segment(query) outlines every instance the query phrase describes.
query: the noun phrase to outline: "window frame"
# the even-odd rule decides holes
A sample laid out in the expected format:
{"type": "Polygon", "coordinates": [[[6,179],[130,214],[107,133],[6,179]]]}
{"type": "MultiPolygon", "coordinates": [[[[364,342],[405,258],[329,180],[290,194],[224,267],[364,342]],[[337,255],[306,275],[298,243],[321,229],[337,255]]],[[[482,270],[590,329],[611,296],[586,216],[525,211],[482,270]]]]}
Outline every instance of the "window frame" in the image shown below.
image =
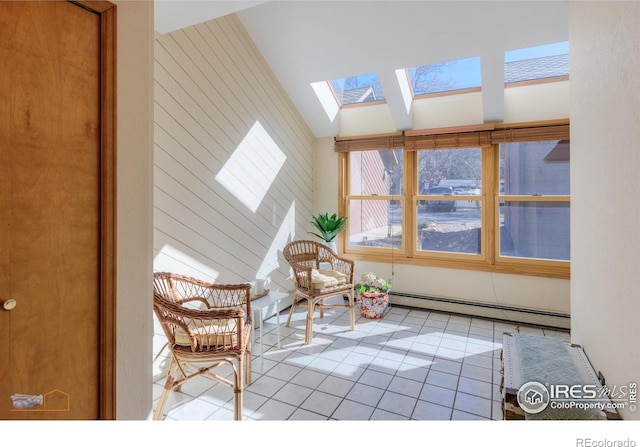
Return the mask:
{"type": "MultiPolygon", "coordinates": [[[[402,132],[402,137],[405,141],[403,163],[403,195],[375,196],[376,200],[399,200],[402,207],[403,237],[401,249],[349,246],[348,228],[339,238],[338,245],[340,253],[349,259],[366,261],[416,265],[566,279],[570,279],[570,261],[506,256],[500,256],[500,201],[545,202],[564,202],[571,203],[570,196],[510,196],[500,195],[500,142],[515,135],[534,136],[530,141],[553,140],[548,136],[561,131],[564,139],[569,140],[569,119],[505,125],[484,125],[402,132]],[[481,147],[482,169],[482,190],[480,196],[472,196],[481,203],[481,252],[477,254],[418,250],[417,243],[419,236],[417,230],[417,204],[427,196],[419,194],[418,175],[418,150],[414,143],[420,138],[425,137],[451,145],[451,141],[463,140],[474,132],[490,134],[491,138],[478,140],[481,144],[471,146],[465,142],[460,148],[481,147]]],[[[377,136],[368,135],[361,140],[357,138],[336,138],[336,144],[340,141],[342,150],[338,150],[339,186],[338,191],[339,197],[338,210],[341,215],[349,216],[349,200],[360,199],[365,196],[349,195],[349,153],[347,140],[360,144],[359,151],[365,145],[376,140],[377,136]]],[[[465,200],[465,196],[454,196],[456,200],[465,200]]],[[[380,146],[371,150],[384,149],[380,146]]]]}

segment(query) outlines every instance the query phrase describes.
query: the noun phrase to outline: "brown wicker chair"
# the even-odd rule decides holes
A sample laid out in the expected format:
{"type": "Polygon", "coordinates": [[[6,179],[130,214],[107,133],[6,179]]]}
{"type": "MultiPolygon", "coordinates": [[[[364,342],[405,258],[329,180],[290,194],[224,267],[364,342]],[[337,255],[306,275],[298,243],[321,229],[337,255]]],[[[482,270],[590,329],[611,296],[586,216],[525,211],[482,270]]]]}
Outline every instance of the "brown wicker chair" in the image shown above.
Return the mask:
{"type": "Polygon", "coordinates": [[[182,384],[195,377],[202,375],[227,385],[234,390],[234,419],[242,420],[243,392],[245,383],[249,384],[251,380],[251,333],[250,284],[214,284],[173,273],[158,272],[154,274],[154,296],[153,305],[155,314],[163,329],[168,341],[167,345],[171,353],[171,361],[165,386],[154,414],[154,419],[161,419],[169,394],[174,390],[179,390],[182,384]],[[230,366],[233,372],[232,380],[218,375],[211,371],[225,364],[230,366]]]}
{"type": "Polygon", "coordinates": [[[307,299],[307,309],[305,343],[311,343],[313,334],[313,314],[317,305],[322,319],[325,307],[331,307],[348,308],[350,313],[350,327],[353,331],[355,327],[354,298],[354,262],[340,257],[325,245],[314,241],[304,240],[289,242],[283,249],[284,257],[293,269],[295,288],[293,303],[286,324],[287,328],[296,307],[302,305],[301,301],[307,299]],[[324,304],[325,299],[337,295],[348,295],[348,304],[324,304]],[[323,269],[321,263],[327,263],[328,269],[323,269]]]}

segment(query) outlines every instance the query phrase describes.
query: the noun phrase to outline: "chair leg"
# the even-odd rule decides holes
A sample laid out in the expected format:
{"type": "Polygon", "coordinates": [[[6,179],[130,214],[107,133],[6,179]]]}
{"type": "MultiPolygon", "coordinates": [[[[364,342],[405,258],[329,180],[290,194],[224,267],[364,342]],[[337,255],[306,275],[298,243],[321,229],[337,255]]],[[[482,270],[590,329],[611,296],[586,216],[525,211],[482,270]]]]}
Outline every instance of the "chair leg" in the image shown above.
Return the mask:
{"type": "Polygon", "coordinates": [[[166,404],[170,393],[172,393],[175,374],[176,374],[178,369],[176,361],[172,358],[169,369],[168,375],[161,395],[156,408],[153,419],[156,420],[161,420],[163,415],[166,404]]]}
{"type": "Polygon", "coordinates": [[[348,296],[349,307],[350,319],[350,324],[351,330],[355,330],[355,318],[354,299],[354,295],[352,291],[348,296]]]}
{"type": "Polygon", "coordinates": [[[245,379],[244,375],[245,363],[245,355],[238,356],[238,364],[237,371],[234,372],[234,420],[242,420],[243,396],[244,381],[245,379]]]}
{"type": "Polygon", "coordinates": [[[294,295],[293,301],[290,310],[285,326],[289,327],[291,319],[295,309],[298,305],[299,296],[297,292],[294,295]]]}
{"type": "Polygon", "coordinates": [[[251,364],[252,355],[250,350],[249,349],[245,355],[246,356],[245,361],[245,382],[243,382],[247,385],[250,385],[251,383],[252,378],[251,377],[252,373],[252,369],[251,364]]]}
{"type": "Polygon", "coordinates": [[[306,344],[310,344],[312,341],[313,327],[313,318],[315,303],[313,299],[308,299],[308,308],[306,320],[305,341],[306,344]]]}

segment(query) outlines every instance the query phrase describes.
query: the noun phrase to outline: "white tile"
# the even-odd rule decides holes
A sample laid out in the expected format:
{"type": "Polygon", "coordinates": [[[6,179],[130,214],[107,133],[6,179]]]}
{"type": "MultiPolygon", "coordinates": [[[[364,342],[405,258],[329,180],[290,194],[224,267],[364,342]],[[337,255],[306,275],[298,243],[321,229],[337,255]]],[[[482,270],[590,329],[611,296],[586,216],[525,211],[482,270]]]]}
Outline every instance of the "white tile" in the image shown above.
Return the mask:
{"type": "Polygon", "coordinates": [[[395,376],[386,390],[389,391],[408,396],[413,397],[417,397],[420,393],[422,389],[423,383],[420,381],[413,380],[401,377],[395,376]]]}
{"type": "Polygon", "coordinates": [[[298,407],[288,420],[299,420],[303,421],[316,420],[328,420],[327,416],[321,415],[298,407]]]}
{"type": "Polygon", "coordinates": [[[283,361],[285,363],[303,368],[307,366],[316,358],[315,355],[300,353],[294,353],[285,358],[283,361]]]}
{"type": "Polygon", "coordinates": [[[368,367],[368,371],[376,371],[387,374],[392,375],[396,373],[401,364],[395,360],[391,360],[380,357],[376,357],[368,367]]]}
{"type": "MultiPolygon", "coordinates": [[[[216,381],[203,376],[198,376],[189,380],[183,384],[181,388],[181,392],[190,396],[195,397],[199,396],[208,390],[215,385],[220,383],[216,381]]],[[[212,371],[217,374],[217,370],[212,371]]]]}
{"type": "Polygon", "coordinates": [[[205,420],[215,412],[221,408],[221,407],[201,399],[194,399],[169,412],[169,416],[173,419],[182,420],[205,420]]]}
{"type": "Polygon", "coordinates": [[[451,420],[452,408],[450,407],[444,406],[429,402],[418,400],[411,418],[415,420],[451,420]]]}
{"type": "Polygon", "coordinates": [[[447,325],[444,332],[447,333],[459,334],[463,334],[465,335],[469,333],[469,324],[461,324],[453,323],[450,321],[447,325]]]}
{"type": "Polygon", "coordinates": [[[460,350],[461,349],[455,349],[439,346],[436,352],[436,357],[439,357],[447,359],[456,360],[461,360],[465,355],[464,349],[460,350]]]}
{"type": "Polygon", "coordinates": [[[433,321],[433,320],[437,321],[441,321],[448,322],[451,316],[450,314],[434,311],[432,312],[431,312],[427,318],[427,321],[433,321]]]}
{"type": "MultiPolygon", "coordinates": [[[[213,421],[213,420],[220,421],[234,421],[234,412],[232,409],[224,408],[220,408],[211,415],[204,420],[213,421]]],[[[243,412],[243,420],[249,420],[252,418],[249,416],[245,416],[243,412]]]]}
{"type": "Polygon", "coordinates": [[[419,399],[440,405],[448,407],[453,407],[456,391],[451,389],[441,387],[434,385],[429,384],[425,384],[423,387],[419,396],[419,399]]]}
{"type": "Polygon", "coordinates": [[[454,408],[451,420],[461,420],[465,421],[472,420],[488,420],[488,418],[458,410],[454,408]]]}
{"type": "Polygon", "coordinates": [[[467,316],[463,315],[450,315],[449,320],[448,320],[450,323],[461,324],[469,326],[472,320],[472,317],[467,316]]]}
{"type": "Polygon", "coordinates": [[[482,328],[493,329],[494,327],[494,322],[491,320],[489,320],[481,318],[472,318],[471,321],[471,327],[477,327],[482,328]]]}
{"type": "Polygon", "coordinates": [[[366,370],[359,379],[359,383],[383,389],[386,389],[393,377],[393,375],[371,370],[366,370]]]}
{"type": "Polygon", "coordinates": [[[395,393],[390,391],[386,391],[378,404],[377,408],[401,415],[409,418],[413,411],[417,401],[417,398],[411,397],[401,394],[395,393]]]}
{"type": "Polygon", "coordinates": [[[296,409],[296,407],[292,405],[272,399],[270,399],[250,416],[252,419],[261,420],[269,420],[273,421],[278,420],[287,420],[293,413],[296,409]]]}
{"type": "Polygon", "coordinates": [[[478,380],[487,382],[492,383],[493,379],[493,370],[468,364],[463,364],[461,372],[462,376],[478,380]]]}
{"type": "Polygon", "coordinates": [[[426,320],[426,317],[422,316],[418,316],[408,315],[402,322],[403,324],[418,328],[422,326],[426,320]]]}
{"type": "Polygon", "coordinates": [[[492,326],[491,328],[481,327],[474,326],[472,325],[469,330],[469,336],[477,338],[484,340],[492,341],[494,332],[492,326]]]}
{"type": "Polygon", "coordinates": [[[460,377],[458,385],[458,391],[461,392],[481,397],[488,399],[492,399],[493,395],[493,388],[491,383],[483,381],[473,379],[466,377],[460,377]]]}
{"type": "Polygon", "coordinates": [[[327,416],[331,416],[342,400],[341,398],[319,391],[313,391],[311,395],[302,403],[301,408],[321,414],[327,416]]]}
{"type": "Polygon", "coordinates": [[[451,349],[460,351],[464,352],[466,348],[467,344],[466,339],[458,338],[454,339],[445,337],[440,342],[439,348],[443,349],[451,349]]]}
{"type": "Polygon", "coordinates": [[[491,357],[479,355],[468,355],[463,359],[463,363],[465,364],[477,366],[489,369],[493,368],[494,359],[491,357]]]}
{"type": "Polygon", "coordinates": [[[434,356],[436,355],[438,350],[438,346],[436,345],[424,344],[418,343],[414,343],[411,348],[411,351],[420,354],[430,356],[434,356]]]}
{"type": "Polygon", "coordinates": [[[353,387],[355,384],[355,382],[337,377],[333,376],[328,376],[317,388],[317,390],[330,394],[341,397],[345,397],[353,387]]]}
{"type": "Polygon", "coordinates": [[[291,379],[291,383],[297,384],[303,386],[314,389],[327,377],[327,374],[309,370],[304,369],[297,375],[291,379]]]}
{"type": "Polygon", "coordinates": [[[454,405],[454,409],[462,411],[483,417],[489,419],[491,418],[492,400],[460,392],[456,393],[454,405]]]}
{"type": "Polygon", "coordinates": [[[459,375],[463,364],[459,361],[452,360],[440,358],[435,358],[431,366],[431,370],[437,371],[444,372],[451,374],[459,375]]]}
{"type": "Polygon", "coordinates": [[[353,401],[347,400],[343,400],[333,414],[332,419],[341,420],[369,420],[374,411],[374,407],[353,401]]]}
{"type": "Polygon", "coordinates": [[[404,362],[396,372],[394,376],[417,381],[423,383],[426,379],[429,372],[429,367],[424,367],[416,366],[405,363],[404,362]]]}
{"type": "Polygon", "coordinates": [[[435,370],[431,370],[427,376],[426,383],[454,390],[457,389],[457,385],[459,377],[458,375],[449,374],[435,370]]]}
{"type": "Polygon", "coordinates": [[[382,389],[359,383],[356,383],[346,397],[347,399],[367,405],[375,407],[378,403],[384,392],[382,389]]]}
{"type": "Polygon", "coordinates": [[[250,416],[270,398],[245,390],[243,393],[243,415],[250,416]]]}
{"type": "Polygon", "coordinates": [[[492,403],[492,415],[491,419],[494,420],[503,420],[504,416],[502,410],[501,401],[496,401],[495,399],[492,403]]]}
{"type": "MultiPolygon", "coordinates": [[[[430,355],[425,355],[414,351],[410,351],[406,356],[403,363],[406,365],[410,365],[420,367],[429,368],[434,362],[434,358],[430,355]]],[[[405,369],[401,367],[400,369],[405,369]]]]}
{"type": "Polygon", "coordinates": [[[251,384],[246,389],[258,394],[268,397],[272,397],[275,393],[287,383],[286,381],[266,376],[262,376],[251,384]]]}
{"type": "Polygon", "coordinates": [[[272,398],[289,404],[298,407],[314,390],[302,386],[291,383],[287,383],[274,394],[272,398]]]}
{"type": "Polygon", "coordinates": [[[324,373],[329,374],[338,366],[339,366],[340,362],[319,357],[314,358],[306,367],[306,369],[309,369],[324,373]]]}
{"type": "Polygon", "coordinates": [[[370,420],[390,421],[397,420],[402,420],[406,421],[407,417],[399,414],[390,412],[379,408],[376,408],[370,418],[370,420]]]}
{"type": "Polygon", "coordinates": [[[424,324],[421,330],[421,332],[428,331],[432,329],[437,329],[441,330],[445,329],[447,325],[447,320],[427,319],[424,324]]]}
{"type": "Polygon", "coordinates": [[[413,336],[409,337],[397,338],[392,338],[385,342],[385,346],[387,346],[391,348],[400,349],[405,351],[409,351],[414,343],[414,337],[413,336]]]}
{"type": "Polygon", "coordinates": [[[283,363],[279,363],[266,372],[265,375],[271,377],[286,381],[290,380],[299,373],[303,369],[300,367],[283,363]]]}

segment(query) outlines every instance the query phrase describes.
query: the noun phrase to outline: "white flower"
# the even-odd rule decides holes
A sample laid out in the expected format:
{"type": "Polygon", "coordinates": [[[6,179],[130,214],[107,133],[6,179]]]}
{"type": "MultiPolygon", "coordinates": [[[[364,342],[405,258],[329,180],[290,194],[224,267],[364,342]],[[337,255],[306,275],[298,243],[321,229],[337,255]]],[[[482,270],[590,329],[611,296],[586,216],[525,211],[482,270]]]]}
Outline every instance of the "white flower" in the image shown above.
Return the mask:
{"type": "Polygon", "coordinates": [[[378,288],[383,289],[385,289],[387,284],[386,280],[385,280],[382,278],[378,278],[374,281],[373,285],[378,288]]]}
{"type": "Polygon", "coordinates": [[[368,272],[362,275],[362,281],[367,284],[372,285],[377,278],[376,277],[372,272],[368,272]]]}

